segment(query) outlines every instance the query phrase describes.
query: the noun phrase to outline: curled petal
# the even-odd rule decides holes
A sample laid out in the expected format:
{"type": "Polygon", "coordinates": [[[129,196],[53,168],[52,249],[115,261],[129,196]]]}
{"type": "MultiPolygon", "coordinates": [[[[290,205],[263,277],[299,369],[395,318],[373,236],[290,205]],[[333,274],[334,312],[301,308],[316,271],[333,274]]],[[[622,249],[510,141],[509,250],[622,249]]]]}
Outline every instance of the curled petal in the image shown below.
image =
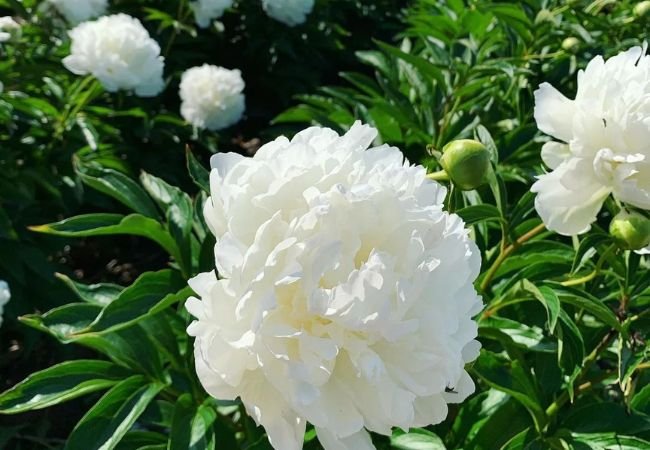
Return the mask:
{"type": "Polygon", "coordinates": [[[536,210],[548,228],[560,234],[567,235],[575,235],[583,233],[589,230],[611,189],[601,184],[596,177],[591,162],[581,159],[573,158],[561,164],[553,171],[539,177],[536,183],[532,186],[531,191],[538,194],[535,201],[536,210]]]}

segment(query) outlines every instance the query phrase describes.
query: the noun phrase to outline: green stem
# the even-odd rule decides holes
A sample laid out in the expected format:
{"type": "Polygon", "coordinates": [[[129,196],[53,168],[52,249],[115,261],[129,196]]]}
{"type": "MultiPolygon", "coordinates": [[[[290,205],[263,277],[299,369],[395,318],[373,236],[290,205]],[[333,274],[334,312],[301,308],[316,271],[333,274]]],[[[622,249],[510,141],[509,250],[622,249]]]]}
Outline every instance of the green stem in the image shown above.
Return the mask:
{"type": "Polygon", "coordinates": [[[574,286],[584,284],[594,279],[600,272],[604,263],[606,258],[612,250],[616,248],[616,245],[610,245],[602,254],[597,262],[595,269],[590,273],[582,277],[562,282],[560,284],[564,286],[574,286]]]}
{"type": "MultiPolygon", "coordinates": [[[[582,367],[576,379],[579,384],[578,392],[584,392],[579,388],[590,382],[589,386],[593,385],[594,381],[582,381],[586,376],[591,367],[601,353],[607,348],[611,341],[616,335],[615,330],[610,330],[588,356],[583,360],[582,367]]],[[[546,414],[549,420],[555,417],[561,409],[570,399],[568,390],[565,390],[555,401],[550,404],[546,411],[546,414]]]]}
{"type": "Polygon", "coordinates": [[[480,286],[480,292],[486,292],[490,284],[496,273],[504,261],[522,245],[526,242],[545,230],[545,225],[542,223],[529,231],[520,237],[513,243],[500,252],[497,258],[487,272],[480,286]]]}
{"type": "Polygon", "coordinates": [[[446,171],[445,170],[441,170],[436,172],[430,173],[426,175],[427,178],[436,181],[449,181],[449,177],[446,171]]]}

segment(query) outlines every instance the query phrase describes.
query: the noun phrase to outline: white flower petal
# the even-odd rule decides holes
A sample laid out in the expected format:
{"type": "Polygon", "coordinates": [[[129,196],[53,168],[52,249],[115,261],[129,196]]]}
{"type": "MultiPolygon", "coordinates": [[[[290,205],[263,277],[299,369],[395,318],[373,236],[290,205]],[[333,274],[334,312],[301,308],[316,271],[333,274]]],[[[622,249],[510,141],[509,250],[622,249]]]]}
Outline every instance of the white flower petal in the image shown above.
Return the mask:
{"type": "Polygon", "coordinates": [[[185,120],[196,127],[211,130],[220,130],[228,127],[238,122],[241,118],[245,110],[245,97],[243,93],[245,84],[238,69],[232,70],[212,65],[205,64],[187,70],[183,73],[180,85],[179,94],[182,101],[181,106],[181,114],[185,120]]]}
{"type": "Polygon", "coordinates": [[[0,326],[2,325],[3,319],[3,312],[4,306],[10,301],[11,296],[10,290],[8,284],[4,281],[0,279],[0,326]]]}
{"type": "Polygon", "coordinates": [[[573,158],[564,162],[553,171],[539,177],[530,190],[538,194],[535,201],[536,210],[548,228],[560,234],[567,235],[574,235],[583,233],[589,230],[592,223],[596,220],[596,216],[600,210],[605,199],[611,191],[597,180],[589,161],[573,158]]]}
{"type": "Polygon", "coordinates": [[[304,23],[307,17],[311,12],[314,6],[315,0],[262,0],[262,5],[264,10],[268,16],[289,26],[295,26],[304,23]]]}
{"type": "Polygon", "coordinates": [[[48,0],[51,4],[55,6],[58,10],[65,18],[69,22],[74,25],[78,24],[85,21],[102,16],[106,13],[108,6],[108,0],[48,0]]]}
{"type": "Polygon", "coordinates": [[[574,102],[563,95],[548,83],[543,83],[535,93],[535,104],[534,115],[539,129],[544,132],[558,139],[568,143],[572,137],[572,123],[575,107],[574,102]]]}
{"type": "Polygon", "coordinates": [[[356,122],[343,137],[330,129],[311,127],[289,140],[283,137],[263,146],[252,159],[220,153],[212,158],[211,195],[203,212],[217,240],[215,259],[221,280],[215,281],[213,274],[191,280],[201,299],[187,301],[187,309],[196,319],[187,330],[194,340],[198,377],[211,395],[240,396],[249,413],[267,430],[275,449],[300,448],[305,421],[314,424],[326,449],[373,449],[366,430],[389,435],[393,427],[425,426],[443,420],[447,412],[445,390],[451,384],[460,386],[455,401],[470,394],[474,386],[465,379],[464,365],[478,355],[477,326],[471,317],[481,310],[481,301],[473,286],[480,270],[480,254],[459,216],[443,212],[445,189],[426,178],[425,168],[408,164],[398,149],[387,146],[367,150],[378,133],[375,129],[356,122]]]}
{"type": "Polygon", "coordinates": [[[326,429],[320,428],[316,428],[316,430],[319,441],[325,450],[374,450],[376,449],[371,440],[368,431],[362,430],[350,436],[342,438],[338,437],[326,429]]]}
{"type": "Polygon", "coordinates": [[[551,169],[555,169],[563,162],[571,157],[569,145],[557,142],[550,141],[544,144],[541,151],[541,156],[544,163],[551,169]]]}
{"type": "Polygon", "coordinates": [[[554,142],[546,143],[542,150],[542,159],[555,172],[542,176],[532,189],[540,194],[536,200],[537,209],[548,228],[569,235],[585,232],[594,220],[605,197],[610,193],[620,201],[642,209],[650,210],[650,91],[650,56],[646,55],[647,46],[631,48],[607,60],[600,56],[593,58],[584,71],[578,72],[578,87],[575,100],[568,100],[546,82],[535,94],[535,116],[540,130],[565,142],[567,146],[554,142]]]}
{"type": "Polygon", "coordinates": [[[72,42],[70,56],[64,58],[63,63],[67,69],[78,75],[91,74],[99,80],[107,91],[130,90],[143,97],[150,97],[159,94],[164,87],[163,73],[164,59],[160,54],[160,47],[150,36],[139,20],[125,14],[117,14],[102,17],[95,21],[83,22],[69,32],[72,42]]]}

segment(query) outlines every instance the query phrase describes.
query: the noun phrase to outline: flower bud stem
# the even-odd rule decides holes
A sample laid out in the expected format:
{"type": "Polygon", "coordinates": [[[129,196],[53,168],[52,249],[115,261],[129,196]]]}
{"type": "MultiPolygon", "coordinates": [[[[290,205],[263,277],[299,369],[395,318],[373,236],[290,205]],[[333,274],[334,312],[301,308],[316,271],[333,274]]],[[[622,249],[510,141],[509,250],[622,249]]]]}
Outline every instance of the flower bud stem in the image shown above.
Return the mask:
{"type": "Polygon", "coordinates": [[[439,171],[427,174],[426,178],[436,181],[449,181],[449,177],[446,171],[445,170],[441,170],[439,171]]]}

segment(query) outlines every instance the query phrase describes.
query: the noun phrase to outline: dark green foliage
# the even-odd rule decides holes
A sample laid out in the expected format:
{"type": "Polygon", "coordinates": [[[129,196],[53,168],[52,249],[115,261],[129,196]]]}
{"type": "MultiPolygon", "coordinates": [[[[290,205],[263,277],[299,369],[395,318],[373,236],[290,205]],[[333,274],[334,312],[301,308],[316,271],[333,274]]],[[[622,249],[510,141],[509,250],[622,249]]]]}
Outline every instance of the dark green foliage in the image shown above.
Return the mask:
{"type": "MultiPolygon", "coordinates": [[[[291,29],[267,19],[257,2],[242,1],[222,18],[221,26],[197,30],[186,3],[178,1],[113,0],[112,9],[138,16],[160,43],[167,57],[165,93],[152,100],[104,92],[96,80],[70,75],[59,63],[69,50],[61,18],[45,13],[41,1],[0,0],[0,16],[10,14],[30,20],[16,46],[0,46],[0,79],[6,87],[0,102],[0,278],[9,280],[13,293],[0,334],[0,409],[0,448],[129,449],[271,449],[264,434],[244,413],[239,402],[221,402],[207,396],[196,377],[184,301],[192,294],[185,281],[201,271],[212,270],[214,241],[201,215],[209,186],[208,157],[219,150],[253,154],[260,141],[316,123],[344,131],[356,118],[379,128],[380,140],[400,147],[411,161],[437,171],[441,148],[453,139],[477,139],[488,149],[493,170],[487,185],[466,193],[452,187],[445,205],[465,219],[482,254],[483,266],[477,285],[486,306],[477,318],[483,351],[469,370],[478,387],[476,393],[461,405],[452,405],[446,421],[426,429],[396,430],[392,437],[372,436],[378,449],[593,450],[650,449],[650,269],[648,258],[620,249],[605,230],[617,207],[610,205],[590,233],[571,240],[546,231],[535,214],[530,185],[542,168],[539,152],[543,141],[533,119],[533,90],[545,80],[572,97],[577,73],[596,54],[612,55],[645,39],[649,22],[633,13],[635,2],[528,0],[521,2],[478,0],[420,0],[415,2],[322,0],[306,25],[291,29]],[[178,84],[182,70],[204,62],[242,69],[247,86],[247,119],[221,133],[195,132],[179,117],[178,84]]],[[[313,429],[308,428],[304,449],[321,449],[313,429]]]]}

